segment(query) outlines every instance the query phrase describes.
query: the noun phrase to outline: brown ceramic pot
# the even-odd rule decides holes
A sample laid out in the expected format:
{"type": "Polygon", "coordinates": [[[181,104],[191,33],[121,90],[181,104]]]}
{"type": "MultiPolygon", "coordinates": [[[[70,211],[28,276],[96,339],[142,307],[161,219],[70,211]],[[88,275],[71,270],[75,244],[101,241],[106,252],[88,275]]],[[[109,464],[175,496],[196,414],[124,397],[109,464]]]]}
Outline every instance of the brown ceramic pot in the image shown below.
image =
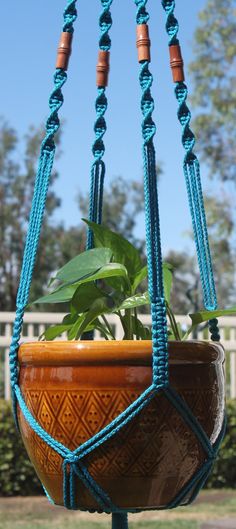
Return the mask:
{"type": "MultiPolygon", "coordinates": [[[[56,439],[73,450],[100,430],[119,414],[151,384],[152,375],[151,360],[151,342],[147,341],[80,342],[39,342],[21,345],[19,353],[20,369],[20,385],[28,407],[41,425],[56,439]]],[[[113,502],[120,507],[146,509],[163,507],[171,501],[207,458],[196,437],[173,406],[161,391],[138,416],[114,437],[84,459],[92,476],[110,496],[113,502]]],[[[221,345],[207,342],[171,342],[169,346],[170,356],[170,383],[187,403],[213,443],[217,438],[222,426],[224,409],[224,380],[223,369],[224,353],[221,345]]],[[[61,457],[44,443],[29,427],[20,410],[18,410],[19,422],[24,443],[38,475],[56,504],[63,506],[61,457]]],[[[79,508],[98,509],[98,505],[81,483],[77,484],[76,492],[79,508]]]]}

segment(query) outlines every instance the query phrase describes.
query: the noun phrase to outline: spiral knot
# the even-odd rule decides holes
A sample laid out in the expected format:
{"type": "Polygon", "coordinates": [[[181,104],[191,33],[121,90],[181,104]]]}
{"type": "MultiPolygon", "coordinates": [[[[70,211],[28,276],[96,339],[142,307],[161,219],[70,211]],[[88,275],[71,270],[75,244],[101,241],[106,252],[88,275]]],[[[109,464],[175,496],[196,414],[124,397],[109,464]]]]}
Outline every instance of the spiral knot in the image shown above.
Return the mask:
{"type": "MultiPolygon", "coordinates": [[[[105,118],[104,116],[107,109],[107,99],[105,93],[105,87],[98,87],[98,95],[95,102],[96,116],[96,120],[94,126],[95,140],[92,146],[92,152],[95,158],[95,162],[101,160],[105,152],[105,148],[103,138],[107,128],[105,118]]],[[[111,41],[108,32],[110,30],[112,23],[112,19],[110,11],[110,7],[113,0],[101,0],[103,11],[99,19],[99,24],[101,32],[99,43],[100,49],[108,52],[111,46],[111,41]]],[[[92,169],[92,175],[93,173],[93,167],[92,169]]],[[[92,206],[90,205],[90,211],[92,206]]]]}
{"type": "Polygon", "coordinates": [[[138,9],[137,8],[136,18],[137,24],[145,24],[147,23],[149,19],[149,15],[146,9],[147,0],[135,0],[135,3],[138,9]]]}
{"type": "Polygon", "coordinates": [[[76,2],[78,0],[68,0],[68,4],[64,11],[64,20],[63,31],[73,33],[74,30],[73,25],[77,17],[76,2]]]}
{"type": "Polygon", "coordinates": [[[175,8],[175,0],[162,0],[162,5],[167,14],[173,13],[175,8]]]}
{"type": "Polygon", "coordinates": [[[182,142],[183,146],[187,153],[187,157],[185,159],[186,163],[190,161],[192,153],[195,143],[195,137],[189,125],[191,120],[191,113],[186,103],[188,93],[187,86],[182,82],[176,84],[175,93],[179,106],[177,113],[178,118],[180,123],[183,128],[182,135],[182,142]]]}
{"type": "Polygon", "coordinates": [[[216,341],[217,343],[220,339],[220,336],[218,324],[218,319],[216,318],[212,318],[214,319],[209,320],[209,330],[211,334],[211,337],[212,341],[216,341]]]}
{"type": "Polygon", "coordinates": [[[155,124],[152,119],[152,115],[154,108],[154,101],[151,95],[150,89],[153,81],[153,77],[148,68],[148,61],[142,64],[139,78],[140,80],[140,85],[142,90],[141,107],[142,113],[144,117],[142,124],[142,132],[145,144],[151,141],[154,136],[156,132],[156,128],[155,124]]]}
{"type": "Polygon", "coordinates": [[[99,27],[100,25],[101,35],[99,41],[99,48],[105,51],[109,51],[111,46],[111,41],[110,37],[108,33],[112,25],[112,19],[110,9],[111,3],[112,5],[113,0],[101,0],[102,5],[103,7],[103,11],[99,19],[99,27]]]}
{"type": "Polygon", "coordinates": [[[107,99],[105,93],[105,88],[98,88],[98,96],[95,105],[97,118],[95,122],[94,128],[95,136],[95,140],[92,147],[92,151],[96,160],[101,159],[105,151],[105,147],[102,139],[106,131],[106,122],[104,117],[107,107],[107,99]]]}
{"type": "Polygon", "coordinates": [[[169,43],[169,45],[178,44],[178,40],[177,35],[179,30],[179,26],[178,21],[174,16],[175,2],[174,0],[162,0],[162,5],[167,15],[166,24],[166,29],[167,33],[170,38],[169,43]]]}
{"type": "Polygon", "coordinates": [[[67,79],[67,75],[65,71],[61,70],[56,70],[54,77],[54,88],[50,96],[49,101],[49,107],[51,111],[46,123],[46,135],[42,143],[41,149],[45,152],[47,151],[52,152],[55,148],[54,137],[60,126],[60,121],[58,116],[58,112],[62,105],[64,100],[63,95],[61,89],[67,79]]]}

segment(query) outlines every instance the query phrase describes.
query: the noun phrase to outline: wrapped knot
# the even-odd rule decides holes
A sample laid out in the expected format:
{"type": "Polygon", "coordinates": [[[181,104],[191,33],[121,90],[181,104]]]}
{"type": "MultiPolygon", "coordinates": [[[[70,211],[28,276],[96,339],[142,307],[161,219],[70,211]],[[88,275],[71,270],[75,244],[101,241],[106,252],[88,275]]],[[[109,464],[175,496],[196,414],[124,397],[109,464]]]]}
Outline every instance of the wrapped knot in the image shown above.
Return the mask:
{"type": "Polygon", "coordinates": [[[64,465],[66,468],[66,465],[71,465],[76,464],[78,463],[80,458],[75,454],[73,453],[69,454],[68,454],[64,460],[64,465]]]}

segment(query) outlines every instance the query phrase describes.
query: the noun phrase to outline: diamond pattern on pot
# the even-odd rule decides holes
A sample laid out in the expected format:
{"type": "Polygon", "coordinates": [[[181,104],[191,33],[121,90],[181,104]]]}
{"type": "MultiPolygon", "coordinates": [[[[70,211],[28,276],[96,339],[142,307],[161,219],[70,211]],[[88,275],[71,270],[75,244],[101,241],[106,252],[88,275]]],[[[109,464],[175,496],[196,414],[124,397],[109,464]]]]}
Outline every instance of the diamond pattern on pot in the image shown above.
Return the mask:
{"type": "Polygon", "coordinates": [[[98,431],[104,426],[107,421],[107,412],[105,415],[101,409],[100,402],[97,397],[95,392],[92,392],[90,398],[87,402],[86,407],[83,412],[83,423],[91,434],[95,434],[98,431]]]}
{"type": "Polygon", "coordinates": [[[25,395],[26,404],[33,413],[35,415],[37,415],[40,404],[42,393],[41,391],[35,391],[37,390],[33,391],[27,391],[25,395]]]}
{"type": "MultiPolygon", "coordinates": [[[[174,408],[169,406],[168,402],[164,395],[160,394],[140,413],[136,420],[128,424],[114,437],[86,457],[84,461],[95,479],[100,476],[106,477],[131,476],[143,477],[148,476],[169,475],[171,479],[176,462],[181,457],[185,462],[185,475],[190,467],[197,465],[197,454],[203,462],[204,455],[194,434],[185,424],[178,412],[174,408]],[[171,446],[171,458],[168,456],[171,446]]],[[[129,391],[123,388],[119,390],[104,389],[92,390],[83,389],[68,391],[57,390],[43,391],[35,398],[35,392],[27,391],[27,399],[32,412],[34,406],[38,408],[37,416],[40,423],[59,441],[73,450],[83,443],[117,416],[140,394],[136,391],[129,391]]],[[[59,474],[61,470],[61,458],[51,449],[35,434],[35,450],[48,474],[59,474]]],[[[194,412],[200,412],[202,406],[210,405],[208,392],[203,389],[197,397],[193,396],[192,392],[185,389],[181,393],[194,412]]],[[[184,481],[183,475],[180,482],[184,481]]]]}
{"type": "Polygon", "coordinates": [[[69,439],[73,440],[73,436],[78,424],[79,419],[75,408],[71,402],[71,401],[68,395],[66,395],[58,414],[57,419],[59,423],[65,432],[69,439]]]}
{"type": "Polygon", "coordinates": [[[38,412],[38,419],[43,428],[48,432],[51,433],[53,424],[55,418],[50,406],[50,401],[47,395],[47,392],[43,392],[43,397],[41,400],[40,406],[38,412]]]}
{"type": "Polygon", "coordinates": [[[66,392],[64,391],[54,391],[48,390],[47,393],[48,401],[50,404],[50,406],[53,411],[55,416],[56,416],[61,407],[66,394],[66,392]]]}

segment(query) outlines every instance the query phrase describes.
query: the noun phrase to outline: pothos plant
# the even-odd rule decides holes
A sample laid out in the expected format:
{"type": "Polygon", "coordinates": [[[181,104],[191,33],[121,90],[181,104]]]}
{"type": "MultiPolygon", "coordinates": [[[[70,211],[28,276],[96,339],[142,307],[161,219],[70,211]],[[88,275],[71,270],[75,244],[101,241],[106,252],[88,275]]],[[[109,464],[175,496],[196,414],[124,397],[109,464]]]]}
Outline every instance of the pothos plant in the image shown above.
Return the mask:
{"type": "MultiPolygon", "coordinates": [[[[123,237],[104,226],[85,220],[93,234],[94,248],[86,251],[75,257],[62,267],[50,281],[49,286],[50,292],[33,303],[50,304],[66,303],[70,310],[59,325],[49,326],[40,338],[44,340],[52,340],[66,332],[68,340],[79,340],[84,333],[96,330],[107,340],[116,340],[112,327],[107,319],[107,314],[115,314],[120,320],[124,331],[123,340],[142,339],[151,339],[151,329],[143,324],[138,315],[138,308],[150,304],[148,292],[142,287],[147,285],[147,266],[143,262],[137,249],[123,237]]],[[[191,324],[187,332],[183,332],[171,308],[171,292],[173,276],[172,266],[164,261],[163,266],[163,273],[164,291],[168,321],[168,340],[186,340],[196,326],[213,318],[236,313],[236,308],[212,311],[203,311],[189,315],[191,319],[191,324]]]]}

